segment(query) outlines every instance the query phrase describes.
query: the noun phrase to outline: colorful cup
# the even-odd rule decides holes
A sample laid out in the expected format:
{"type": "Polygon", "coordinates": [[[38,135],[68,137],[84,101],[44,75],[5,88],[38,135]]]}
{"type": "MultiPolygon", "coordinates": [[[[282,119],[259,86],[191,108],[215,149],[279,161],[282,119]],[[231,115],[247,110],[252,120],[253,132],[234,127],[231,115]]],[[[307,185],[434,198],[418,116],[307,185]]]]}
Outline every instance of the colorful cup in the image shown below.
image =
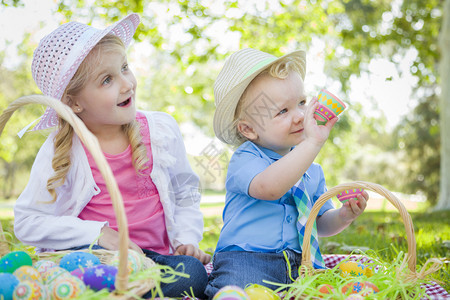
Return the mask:
{"type": "Polygon", "coordinates": [[[334,95],[328,91],[323,88],[318,95],[318,99],[319,105],[315,112],[314,116],[317,121],[318,125],[323,125],[333,118],[339,115],[343,111],[345,110],[346,106],[344,102],[334,95]]]}
{"type": "Polygon", "coordinates": [[[348,200],[353,199],[357,200],[357,197],[358,195],[363,193],[364,189],[353,189],[349,190],[346,190],[336,195],[336,196],[341,203],[343,204],[347,202],[348,200]]]}

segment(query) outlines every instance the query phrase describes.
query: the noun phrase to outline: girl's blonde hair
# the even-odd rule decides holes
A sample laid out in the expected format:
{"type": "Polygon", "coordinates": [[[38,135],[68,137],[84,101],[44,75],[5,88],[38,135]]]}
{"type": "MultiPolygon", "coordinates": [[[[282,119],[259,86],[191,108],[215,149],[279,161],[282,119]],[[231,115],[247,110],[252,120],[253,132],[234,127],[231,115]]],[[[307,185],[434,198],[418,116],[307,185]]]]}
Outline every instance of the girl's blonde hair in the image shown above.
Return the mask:
{"type": "MultiPolygon", "coordinates": [[[[265,69],[252,80],[255,80],[261,76],[268,74],[275,78],[281,79],[285,79],[289,76],[290,72],[297,72],[298,74],[302,74],[302,63],[298,58],[292,57],[287,56],[271,65],[265,69]]],[[[244,109],[243,111],[244,104],[248,102],[247,95],[251,81],[241,96],[235,110],[234,119],[232,125],[233,131],[234,129],[238,138],[238,142],[237,146],[241,144],[247,140],[247,138],[241,134],[238,129],[238,125],[239,121],[244,119],[244,109]]]]}
{"type": "MultiPolygon", "coordinates": [[[[70,156],[74,131],[70,124],[59,117],[59,129],[54,138],[54,156],[51,164],[55,174],[47,180],[47,189],[54,199],[50,202],[55,202],[57,197],[55,189],[64,184],[66,177],[71,165],[71,161],[70,156]]],[[[80,65],[66,89],[62,97],[64,100],[66,95],[70,95],[75,96],[80,92],[89,80],[91,80],[90,75],[93,69],[100,61],[102,54],[110,52],[120,52],[125,51],[125,47],[121,39],[115,35],[109,34],[102,38],[80,65]]],[[[138,173],[142,173],[143,170],[147,168],[146,164],[148,160],[146,148],[142,141],[142,137],[140,133],[140,124],[135,120],[130,123],[122,126],[123,131],[127,135],[131,145],[133,165],[138,173]]]]}

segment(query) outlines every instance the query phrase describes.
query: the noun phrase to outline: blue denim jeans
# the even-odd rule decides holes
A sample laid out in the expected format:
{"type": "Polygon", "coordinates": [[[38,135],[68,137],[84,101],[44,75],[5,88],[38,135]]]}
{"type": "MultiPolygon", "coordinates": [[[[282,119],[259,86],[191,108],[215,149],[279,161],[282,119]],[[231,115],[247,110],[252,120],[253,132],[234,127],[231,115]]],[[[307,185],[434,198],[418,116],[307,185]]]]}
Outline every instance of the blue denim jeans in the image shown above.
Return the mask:
{"type": "MultiPolygon", "coordinates": [[[[191,295],[191,289],[195,296],[200,299],[205,298],[204,292],[208,279],[206,270],[202,263],[197,259],[191,256],[179,255],[176,256],[172,255],[162,255],[156,252],[144,249],[143,248],[144,254],[158,264],[168,266],[177,271],[182,271],[190,276],[189,278],[177,276],[175,282],[167,284],[161,283],[161,288],[165,297],[183,297],[185,292],[191,295]],[[183,270],[177,269],[177,267],[181,262],[183,265],[183,270]]],[[[79,250],[88,248],[90,245],[83,245],[85,246],[75,247],[67,250],[79,250]]],[[[142,298],[151,298],[151,290],[142,298]]],[[[93,245],[92,249],[105,249],[100,246],[93,245]]]]}
{"type": "Polygon", "coordinates": [[[294,279],[298,277],[298,269],[301,263],[301,254],[295,252],[290,250],[285,250],[291,269],[291,274],[289,274],[289,268],[283,253],[266,253],[239,251],[218,252],[214,255],[213,264],[213,270],[210,275],[208,284],[206,288],[205,293],[208,299],[212,299],[219,289],[228,285],[234,285],[243,288],[249,284],[259,284],[275,290],[280,287],[263,282],[263,280],[279,283],[286,284],[292,283],[291,277],[294,279]]]}
{"type": "MultiPolygon", "coordinates": [[[[161,286],[162,291],[165,297],[183,297],[185,292],[189,295],[191,295],[191,290],[196,297],[201,299],[205,298],[204,292],[208,279],[206,270],[202,263],[197,259],[191,256],[181,255],[173,256],[175,255],[163,255],[149,250],[143,249],[143,250],[147,257],[151,258],[155,263],[172,267],[175,271],[182,271],[176,268],[181,262],[184,267],[184,273],[190,275],[190,278],[176,276],[176,282],[167,284],[162,283],[161,286]]],[[[151,291],[142,297],[145,298],[151,298],[151,291]]]]}

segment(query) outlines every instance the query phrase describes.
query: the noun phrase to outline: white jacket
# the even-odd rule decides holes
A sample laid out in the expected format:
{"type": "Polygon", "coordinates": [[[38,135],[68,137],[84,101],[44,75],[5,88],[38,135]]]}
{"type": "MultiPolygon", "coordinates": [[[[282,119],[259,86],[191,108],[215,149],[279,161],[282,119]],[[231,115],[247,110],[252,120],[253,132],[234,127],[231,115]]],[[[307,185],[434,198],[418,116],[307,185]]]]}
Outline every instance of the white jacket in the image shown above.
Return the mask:
{"type": "MultiPolygon", "coordinates": [[[[29,181],[25,189],[19,197],[14,208],[15,219],[14,228],[16,237],[23,243],[38,247],[38,251],[52,249],[66,249],[77,246],[93,243],[99,236],[101,229],[108,222],[102,222],[82,220],[77,217],[93,196],[101,192],[94,180],[84,149],[79,138],[74,134],[71,158],[72,163],[64,184],[56,190],[58,199],[53,203],[44,203],[53,200],[46,187],[48,178],[54,173],[52,166],[52,160],[54,152],[54,131],[47,139],[39,151],[32,168],[29,181]]],[[[199,207],[200,202],[199,183],[199,178],[192,170],[188,162],[182,137],[176,122],[170,115],[160,112],[142,112],[146,115],[149,125],[153,158],[153,168],[151,177],[158,190],[165,215],[165,220],[172,251],[182,244],[192,244],[198,247],[203,231],[203,217],[199,207]]]]}

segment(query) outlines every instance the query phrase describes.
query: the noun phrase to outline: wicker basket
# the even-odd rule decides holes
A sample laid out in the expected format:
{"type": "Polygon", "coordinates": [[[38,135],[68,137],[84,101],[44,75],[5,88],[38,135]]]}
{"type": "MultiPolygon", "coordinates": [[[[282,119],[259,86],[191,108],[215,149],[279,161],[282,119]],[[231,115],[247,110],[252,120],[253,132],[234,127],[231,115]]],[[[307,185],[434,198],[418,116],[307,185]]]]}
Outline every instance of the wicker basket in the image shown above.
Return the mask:
{"type": "MultiPolygon", "coordinates": [[[[110,195],[117,220],[120,243],[119,248],[119,261],[118,270],[115,283],[116,290],[110,294],[112,299],[134,299],[133,295],[141,296],[154,287],[155,283],[152,279],[140,280],[129,282],[128,271],[128,241],[129,237],[127,221],[121,194],[112,172],[104,156],[97,139],[87,128],[83,122],[74,114],[70,107],[53,98],[41,95],[23,96],[11,103],[4,111],[0,117],[0,136],[9,118],[17,109],[27,104],[40,104],[48,106],[54,109],[58,114],[62,118],[70,124],[78,136],[91,153],[105,181],[108,191],[110,195]]],[[[102,263],[108,264],[111,259],[117,254],[117,251],[101,250],[92,250],[92,253],[98,257],[102,263]]],[[[2,256],[10,252],[8,244],[5,239],[0,222],[0,255],[2,256]]],[[[60,257],[66,252],[39,253],[39,258],[48,258],[57,255],[60,257]]],[[[153,261],[143,255],[144,269],[156,265],[153,261]]]]}
{"type": "Polygon", "coordinates": [[[302,260],[300,269],[303,276],[311,275],[317,272],[323,272],[323,270],[317,270],[313,268],[311,257],[311,246],[310,242],[314,221],[315,221],[320,209],[327,201],[329,199],[346,190],[357,188],[375,192],[388,200],[399,212],[403,223],[405,227],[408,247],[408,251],[406,254],[406,258],[408,265],[409,272],[408,279],[414,282],[419,279],[423,279],[430,274],[436,272],[442,267],[443,263],[441,260],[434,258],[428,260],[422,268],[420,272],[416,272],[416,242],[414,234],[414,230],[411,217],[402,203],[395,195],[380,185],[373,183],[360,181],[342,184],[341,184],[330,189],[326,192],[317,200],[312,208],[305,227],[305,232],[302,247],[303,251],[302,256],[302,260]],[[428,265],[431,265],[428,269],[428,265]]]}

